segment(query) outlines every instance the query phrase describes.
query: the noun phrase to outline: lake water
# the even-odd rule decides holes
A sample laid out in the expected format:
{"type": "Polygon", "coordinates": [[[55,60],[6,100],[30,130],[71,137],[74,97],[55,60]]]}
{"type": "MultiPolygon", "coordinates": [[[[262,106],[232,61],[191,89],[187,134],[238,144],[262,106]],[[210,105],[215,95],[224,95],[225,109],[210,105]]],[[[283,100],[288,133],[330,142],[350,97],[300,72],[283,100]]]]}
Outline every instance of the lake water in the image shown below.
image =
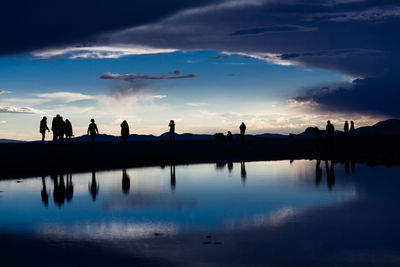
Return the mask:
{"type": "MultiPolygon", "coordinates": [[[[51,240],[55,242],[116,242],[151,241],[161,237],[170,240],[179,239],[184,244],[214,244],[226,248],[213,258],[220,263],[231,264],[223,259],[236,252],[235,243],[252,240],[254,246],[274,246],[289,249],[297,243],[303,251],[300,255],[293,251],[291,256],[306,259],[305,263],[321,263],[321,259],[312,255],[314,251],[323,250],[327,247],[336,255],[334,263],[357,264],[371,263],[394,264],[400,263],[398,239],[399,211],[399,167],[378,166],[374,167],[348,162],[334,164],[330,161],[300,160],[292,162],[286,161],[204,164],[141,168],[73,174],[63,174],[25,179],[0,181],[0,232],[13,235],[32,236],[40,240],[51,240]],[[190,234],[204,238],[196,241],[185,241],[190,234]],[[219,242],[212,242],[215,235],[219,242]]],[[[251,263],[241,258],[243,265],[264,263],[253,254],[251,263]]],[[[271,259],[279,263],[280,257],[271,252],[271,259]]],[[[169,256],[164,247],[160,257],[169,256]]]]}

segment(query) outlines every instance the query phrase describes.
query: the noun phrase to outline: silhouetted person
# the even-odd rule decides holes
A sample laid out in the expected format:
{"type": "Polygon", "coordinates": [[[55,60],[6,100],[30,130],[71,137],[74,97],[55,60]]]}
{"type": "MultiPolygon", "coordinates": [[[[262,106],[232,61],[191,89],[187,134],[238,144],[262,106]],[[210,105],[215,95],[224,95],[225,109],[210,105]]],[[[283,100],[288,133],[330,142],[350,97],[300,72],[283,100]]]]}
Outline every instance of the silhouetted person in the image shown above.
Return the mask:
{"type": "Polygon", "coordinates": [[[229,131],[228,131],[227,135],[227,139],[228,141],[232,141],[233,137],[232,133],[229,131]]]}
{"type": "Polygon", "coordinates": [[[245,166],[245,162],[241,162],[241,177],[243,182],[245,182],[247,175],[245,166]]]}
{"type": "Polygon", "coordinates": [[[344,132],[345,136],[348,136],[349,134],[349,126],[348,121],[345,121],[344,126],[344,132]]]}
{"type": "Polygon", "coordinates": [[[60,118],[61,118],[59,114],[57,114],[56,117],[53,117],[51,129],[53,133],[53,143],[56,143],[59,137],[60,122],[60,118]]]}
{"type": "Polygon", "coordinates": [[[71,122],[67,119],[65,120],[64,129],[66,141],[66,143],[71,143],[71,138],[73,135],[73,131],[71,122]]]}
{"type": "Polygon", "coordinates": [[[318,127],[314,127],[315,137],[315,142],[316,152],[320,152],[320,148],[321,140],[322,138],[321,133],[318,127]]]}
{"type": "Polygon", "coordinates": [[[71,174],[67,174],[67,178],[66,191],[66,196],[67,202],[70,202],[72,200],[73,194],[74,189],[72,179],[72,174],[70,173],[71,174]]]}
{"type": "Polygon", "coordinates": [[[350,135],[353,136],[354,136],[355,130],[354,121],[351,121],[350,124],[350,135]]]}
{"type": "Polygon", "coordinates": [[[96,180],[95,172],[93,169],[92,174],[92,178],[91,183],[88,184],[88,186],[89,192],[92,197],[93,201],[95,201],[97,196],[99,192],[99,185],[96,180]]]}
{"type": "Polygon", "coordinates": [[[326,159],[325,163],[327,179],[328,187],[331,190],[333,186],[335,183],[334,164],[332,160],[331,159],[330,167],[328,166],[328,162],[326,159]]]}
{"type": "Polygon", "coordinates": [[[129,194],[130,188],[130,178],[126,171],[125,167],[123,170],[122,177],[122,192],[125,194],[129,194]]]}
{"type": "Polygon", "coordinates": [[[170,178],[171,190],[175,190],[176,186],[176,178],[175,169],[175,165],[170,165],[170,178]]]}
{"type": "Polygon", "coordinates": [[[43,203],[46,207],[48,206],[48,202],[49,194],[50,194],[47,190],[45,181],[45,177],[43,175],[42,178],[42,183],[41,198],[43,203]]]}
{"type": "Polygon", "coordinates": [[[91,119],[91,123],[90,123],[88,128],[87,133],[90,134],[91,138],[91,143],[94,144],[95,142],[95,138],[97,133],[99,132],[96,124],[95,125],[95,120],[93,119],[91,119]]]}
{"type": "Polygon", "coordinates": [[[65,130],[65,123],[62,117],[59,118],[58,127],[58,136],[59,144],[62,144],[63,142],[65,130]]]}
{"type": "Polygon", "coordinates": [[[316,171],[316,179],[315,181],[316,185],[319,185],[322,179],[322,168],[320,166],[321,160],[319,159],[317,159],[316,168],[315,173],[316,171]]]}
{"type": "Polygon", "coordinates": [[[170,143],[174,143],[175,141],[175,125],[174,120],[170,120],[169,126],[170,128],[169,132],[170,136],[170,143]]]}
{"type": "Polygon", "coordinates": [[[46,129],[49,133],[50,131],[47,125],[47,118],[45,115],[40,122],[40,132],[42,135],[42,144],[43,142],[44,144],[46,129]]]}
{"type": "Polygon", "coordinates": [[[242,122],[239,128],[240,128],[240,136],[241,142],[244,142],[246,128],[246,124],[245,126],[244,122],[242,122]]]}
{"type": "Polygon", "coordinates": [[[326,140],[328,148],[331,152],[333,150],[334,142],[334,127],[328,119],[326,129],[326,140]]]}
{"type": "Polygon", "coordinates": [[[125,119],[121,124],[120,127],[121,125],[121,133],[122,141],[125,143],[127,140],[130,134],[129,127],[129,126],[125,119]]]}

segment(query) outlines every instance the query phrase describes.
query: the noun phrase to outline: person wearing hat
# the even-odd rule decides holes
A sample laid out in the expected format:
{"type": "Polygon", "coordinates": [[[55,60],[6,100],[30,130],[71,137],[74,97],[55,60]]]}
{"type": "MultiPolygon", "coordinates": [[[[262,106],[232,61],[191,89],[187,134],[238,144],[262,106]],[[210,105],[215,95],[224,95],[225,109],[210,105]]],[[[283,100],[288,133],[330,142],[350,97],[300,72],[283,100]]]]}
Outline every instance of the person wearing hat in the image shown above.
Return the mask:
{"type": "Polygon", "coordinates": [[[49,133],[50,131],[47,125],[47,118],[45,115],[40,122],[40,132],[42,135],[42,144],[43,142],[44,144],[46,129],[49,133]]]}

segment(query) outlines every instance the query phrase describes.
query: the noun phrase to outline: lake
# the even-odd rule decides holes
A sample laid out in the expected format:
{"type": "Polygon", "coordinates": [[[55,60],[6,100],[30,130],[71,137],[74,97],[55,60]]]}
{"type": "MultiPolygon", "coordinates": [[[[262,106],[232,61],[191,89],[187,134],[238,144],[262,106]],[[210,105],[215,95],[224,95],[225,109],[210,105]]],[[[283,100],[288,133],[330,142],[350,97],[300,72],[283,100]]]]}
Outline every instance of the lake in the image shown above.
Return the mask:
{"type": "MultiPolygon", "coordinates": [[[[124,259],[119,266],[129,262],[159,265],[282,265],[302,264],[307,265],[400,265],[399,225],[400,221],[398,189],[400,185],[399,166],[369,166],[352,162],[339,162],[308,160],[292,161],[243,162],[152,167],[72,174],[66,173],[48,176],[0,181],[0,235],[4,240],[0,246],[4,250],[10,247],[29,248],[29,256],[37,261],[42,249],[63,248],[51,256],[73,255],[75,259],[66,260],[66,264],[78,263],[84,266],[100,266],[112,258],[116,260],[124,259]],[[84,256],[86,250],[95,253],[104,252],[94,260],[84,256]]],[[[24,265],[26,258],[15,259],[15,255],[7,257],[24,265]]]]}

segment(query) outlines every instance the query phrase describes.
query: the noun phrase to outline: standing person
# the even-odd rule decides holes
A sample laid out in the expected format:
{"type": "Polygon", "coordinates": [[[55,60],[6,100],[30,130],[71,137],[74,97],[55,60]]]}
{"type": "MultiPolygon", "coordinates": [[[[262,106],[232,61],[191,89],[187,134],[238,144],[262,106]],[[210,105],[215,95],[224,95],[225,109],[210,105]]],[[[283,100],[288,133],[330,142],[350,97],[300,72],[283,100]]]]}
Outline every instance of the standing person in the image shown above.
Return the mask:
{"type": "Polygon", "coordinates": [[[125,143],[127,140],[130,134],[129,130],[129,126],[127,122],[126,121],[125,119],[121,124],[120,127],[121,125],[121,133],[122,141],[125,143]]]}
{"type": "Polygon", "coordinates": [[[46,129],[49,133],[50,131],[47,125],[47,118],[45,115],[40,122],[40,132],[42,135],[42,144],[43,142],[44,144],[46,129]]]}
{"type": "Polygon", "coordinates": [[[232,141],[233,137],[232,133],[229,131],[228,131],[227,135],[227,139],[228,141],[232,141]]]}
{"type": "Polygon", "coordinates": [[[174,143],[175,141],[175,125],[174,120],[170,120],[169,126],[170,128],[170,132],[169,130],[170,136],[170,143],[174,143]]]}
{"type": "Polygon", "coordinates": [[[95,125],[95,120],[93,119],[91,119],[91,123],[90,123],[88,128],[87,133],[91,135],[91,143],[94,144],[95,142],[95,137],[97,133],[98,135],[98,131],[99,133],[96,123],[95,125]]]}
{"type": "Polygon", "coordinates": [[[56,143],[59,136],[59,127],[60,115],[58,114],[57,113],[56,117],[53,117],[51,129],[53,133],[53,143],[56,143]]]}
{"type": "Polygon", "coordinates": [[[329,149],[332,150],[333,150],[334,133],[334,128],[333,124],[331,124],[330,120],[327,121],[326,132],[326,141],[329,149]]]}
{"type": "Polygon", "coordinates": [[[240,138],[243,143],[244,141],[246,126],[244,123],[245,122],[242,122],[239,128],[240,128],[240,138]]]}
{"type": "Polygon", "coordinates": [[[349,126],[348,121],[345,121],[344,128],[344,132],[345,136],[348,136],[349,132],[349,126]]]}
{"type": "Polygon", "coordinates": [[[73,131],[71,122],[67,119],[66,118],[64,130],[65,131],[66,143],[71,143],[71,138],[73,135],[73,131]]]}
{"type": "Polygon", "coordinates": [[[64,118],[60,116],[58,124],[58,135],[59,143],[62,144],[63,142],[65,130],[65,123],[63,119],[64,118]]]}
{"type": "Polygon", "coordinates": [[[350,135],[353,136],[354,136],[355,126],[354,125],[354,121],[351,121],[350,126],[350,135]]]}

